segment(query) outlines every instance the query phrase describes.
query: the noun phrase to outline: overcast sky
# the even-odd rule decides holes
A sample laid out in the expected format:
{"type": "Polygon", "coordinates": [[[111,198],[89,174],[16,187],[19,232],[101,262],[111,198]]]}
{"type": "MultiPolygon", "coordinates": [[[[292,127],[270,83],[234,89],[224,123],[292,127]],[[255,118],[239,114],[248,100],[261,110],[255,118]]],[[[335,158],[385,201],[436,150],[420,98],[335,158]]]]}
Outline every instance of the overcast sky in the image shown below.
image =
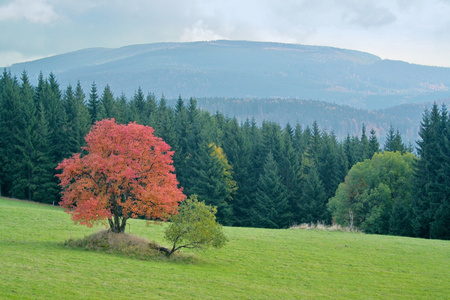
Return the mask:
{"type": "Polygon", "coordinates": [[[225,39],[238,40],[266,41],[329,46],[365,51],[377,55],[384,59],[403,60],[411,63],[450,67],[450,0],[249,0],[226,0],[220,1],[204,0],[9,0],[0,0],[0,67],[14,63],[92,47],[119,47],[134,44],[225,39]]]}

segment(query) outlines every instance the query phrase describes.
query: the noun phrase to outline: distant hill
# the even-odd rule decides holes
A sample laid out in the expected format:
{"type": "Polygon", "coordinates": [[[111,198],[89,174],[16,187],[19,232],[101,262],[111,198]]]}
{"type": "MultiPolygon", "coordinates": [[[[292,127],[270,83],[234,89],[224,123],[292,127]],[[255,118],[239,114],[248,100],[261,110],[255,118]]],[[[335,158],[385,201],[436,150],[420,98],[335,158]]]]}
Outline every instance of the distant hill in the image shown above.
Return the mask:
{"type": "Polygon", "coordinates": [[[98,48],[87,49],[54,56],[30,62],[15,64],[7,69],[18,76],[23,70],[27,71],[34,85],[41,70],[46,77],[51,71],[55,74],[62,88],[80,81],[87,92],[94,80],[100,91],[108,83],[116,95],[124,94],[130,98],[139,86],[144,90],[157,94],[164,94],[166,98],[175,98],[181,95],[185,98],[192,97],[201,98],[214,97],[250,99],[257,98],[314,99],[333,103],[350,105],[357,108],[380,109],[407,103],[417,103],[450,98],[450,68],[444,68],[415,65],[399,61],[383,60],[376,56],[363,52],[327,47],[260,42],[236,41],[222,41],[183,43],[162,43],[130,46],[116,49],[98,48]]]}
{"type": "MultiPolygon", "coordinates": [[[[415,145],[415,141],[419,140],[418,132],[425,108],[431,108],[432,102],[423,103],[403,104],[380,110],[372,110],[360,109],[344,105],[335,104],[322,101],[291,99],[283,99],[271,98],[259,99],[237,98],[197,98],[199,107],[212,113],[220,112],[229,117],[235,117],[240,122],[244,122],[248,119],[253,119],[260,125],[264,120],[278,122],[282,127],[289,123],[293,126],[300,124],[303,129],[317,121],[321,129],[325,129],[329,132],[333,131],[340,140],[344,139],[347,134],[360,136],[362,131],[362,125],[364,122],[368,136],[371,129],[375,130],[381,143],[383,144],[390,125],[399,130],[405,143],[415,145]]],[[[443,104],[450,105],[450,99],[445,99],[437,102],[439,106],[443,104]]],[[[176,100],[169,100],[169,105],[174,106],[176,100]]]]}

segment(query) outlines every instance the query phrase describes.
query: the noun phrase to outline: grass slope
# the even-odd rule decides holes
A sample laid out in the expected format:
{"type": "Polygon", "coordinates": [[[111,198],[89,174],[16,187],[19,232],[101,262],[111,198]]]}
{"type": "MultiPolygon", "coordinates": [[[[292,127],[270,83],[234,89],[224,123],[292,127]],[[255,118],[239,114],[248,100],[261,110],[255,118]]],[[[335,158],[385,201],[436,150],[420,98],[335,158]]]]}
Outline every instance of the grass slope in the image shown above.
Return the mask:
{"type": "MultiPolygon", "coordinates": [[[[276,230],[241,228],[223,228],[230,241],[223,249],[206,251],[193,260],[170,261],[159,259],[148,261],[117,255],[66,248],[62,243],[69,238],[80,238],[101,229],[74,225],[67,214],[57,207],[0,198],[0,298],[15,299],[173,299],[197,298],[268,299],[280,298],[287,299],[309,298],[356,299],[400,298],[407,299],[448,299],[450,292],[450,242],[445,241],[306,230],[276,230]]],[[[156,225],[146,226],[146,221],[132,220],[128,232],[167,245],[163,239],[163,227],[156,225]]]]}

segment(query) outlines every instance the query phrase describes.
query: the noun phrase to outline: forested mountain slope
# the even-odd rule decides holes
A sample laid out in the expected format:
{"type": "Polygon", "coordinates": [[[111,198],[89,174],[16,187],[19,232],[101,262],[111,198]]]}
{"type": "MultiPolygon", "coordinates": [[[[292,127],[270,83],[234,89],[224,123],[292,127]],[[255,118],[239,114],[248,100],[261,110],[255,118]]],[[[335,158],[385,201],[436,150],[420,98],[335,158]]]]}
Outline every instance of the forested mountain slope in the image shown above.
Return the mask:
{"type": "Polygon", "coordinates": [[[39,72],[46,76],[52,71],[57,77],[61,86],[75,85],[79,80],[86,91],[94,80],[101,91],[107,83],[111,86],[116,95],[123,93],[128,97],[132,96],[138,86],[157,95],[163,94],[168,98],[177,98],[180,94],[184,97],[273,98],[313,99],[371,109],[379,109],[406,103],[415,103],[438,100],[450,97],[450,68],[443,68],[415,65],[399,61],[383,60],[376,56],[363,52],[327,47],[262,42],[230,41],[219,41],[184,43],[164,43],[130,46],[116,49],[96,48],[77,51],[25,63],[16,64],[8,68],[11,72],[19,77],[23,70],[27,70],[32,83],[36,85],[39,72]]]}
{"type": "MultiPolygon", "coordinates": [[[[197,98],[199,107],[212,113],[220,112],[229,117],[235,117],[240,122],[244,122],[248,119],[253,119],[260,125],[264,120],[276,122],[283,126],[289,123],[293,125],[300,124],[304,129],[316,120],[321,129],[334,132],[338,139],[343,140],[347,135],[360,135],[363,123],[369,131],[374,129],[379,140],[383,143],[390,127],[391,126],[399,130],[406,144],[410,143],[414,145],[418,137],[418,131],[424,110],[432,107],[432,102],[423,103],[403,104],[380,110],[369,110],[321,101],[292,99],[267,98],[261,99],[239,98],[219,98],[197,98]]],[[[437,103],[450,105],[450,99],[443,99],[437,103]]],[[[175,106],[176,100],[167,100],[171,106],[175,106]]]]}

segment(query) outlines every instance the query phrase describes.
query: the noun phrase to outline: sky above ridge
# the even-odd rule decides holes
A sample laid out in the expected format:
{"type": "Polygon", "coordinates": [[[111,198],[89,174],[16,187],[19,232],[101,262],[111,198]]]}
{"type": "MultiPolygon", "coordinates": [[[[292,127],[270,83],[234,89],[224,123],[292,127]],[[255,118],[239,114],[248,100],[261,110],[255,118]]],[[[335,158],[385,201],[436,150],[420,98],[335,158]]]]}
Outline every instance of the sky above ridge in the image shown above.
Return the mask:
{"type": "Polygon", "coordinates": [[[226,0],[220,1],[208,0],[122,0],[0,0],[0,66],[4,67],[16,63],[93,47],[115,48],[129,45],[162,42],[181,42],[215,40],[220,39],[262,41],[328,46],[369,52],[384,59],[401,60],[417,64],[450,67],[450,0],[282,0],[226,0]]]}

